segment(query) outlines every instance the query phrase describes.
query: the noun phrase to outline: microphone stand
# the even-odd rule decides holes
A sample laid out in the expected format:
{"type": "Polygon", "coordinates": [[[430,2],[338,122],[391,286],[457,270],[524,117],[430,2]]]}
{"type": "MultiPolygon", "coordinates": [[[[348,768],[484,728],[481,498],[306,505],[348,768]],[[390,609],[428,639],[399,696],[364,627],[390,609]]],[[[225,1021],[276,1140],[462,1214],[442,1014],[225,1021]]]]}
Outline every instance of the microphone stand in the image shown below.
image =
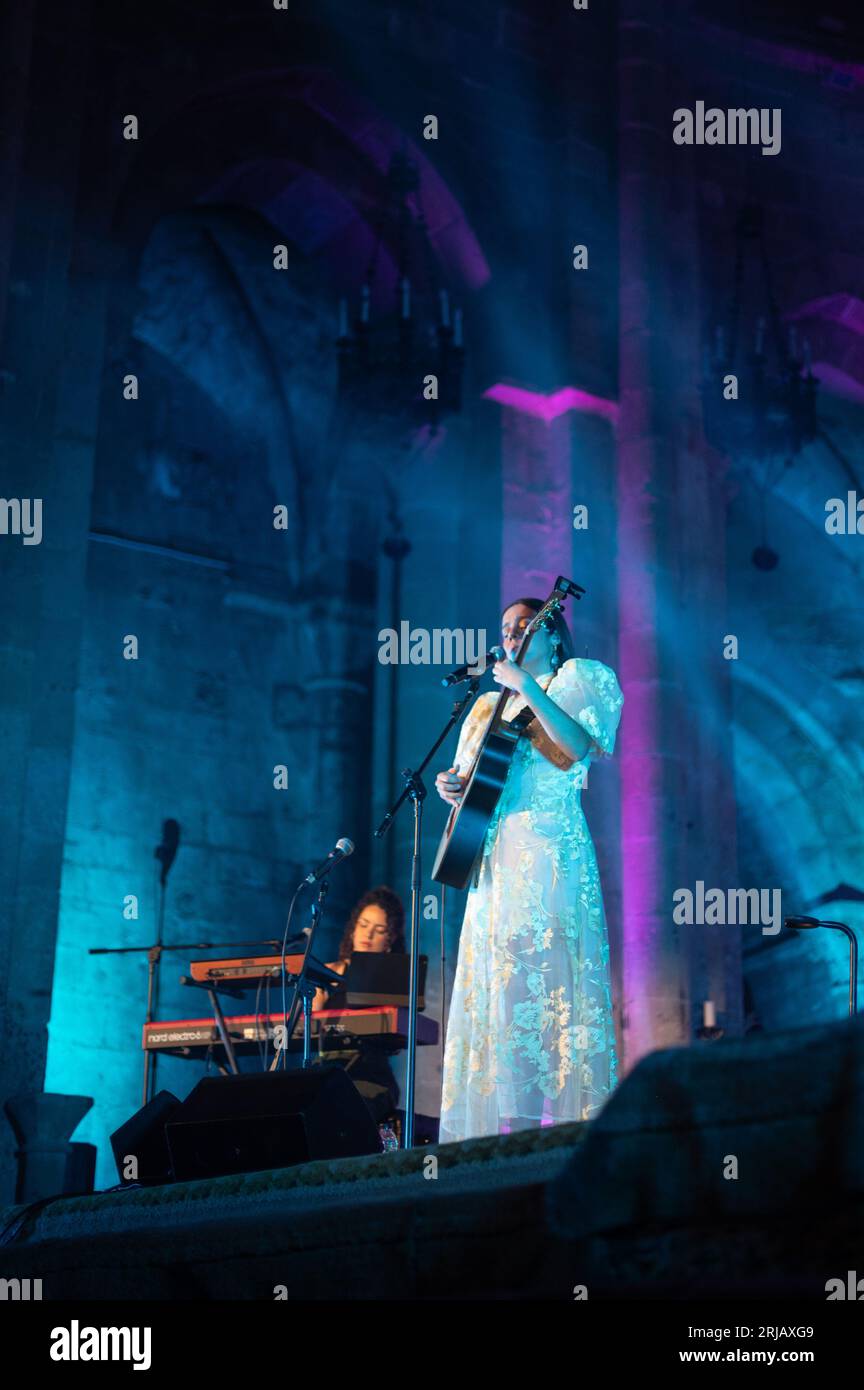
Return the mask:
{"type": "Polygon", "coordinates": [[[405,768],[402,773],[405,784],[402,791],[388,811],[375,832],[375,838],[383,838],[390,828],[397,813],[406,800],[411,800],[414,810],[414,826],[411,873],[411,920],[409,944],[410,965],[405,1109],[405,1121],[402,1138],[402,1148],[414,1147],[417,1011],[420,920],[422,805],[427,793],[421,775],[451,731],[460,721],[477,691],[483,673],[469,679],[464,695],[455,701],[447,723],[417,769],[405,768]]]}
{"type": "MultiPolygon", "coordinates": [[[[299,1006],[302,1004],[303,1016],[302,1055],[302,1070],[311,1067],[311,1006],[318,983],[324,983],[320,976],[321,966],[312,954],[315,933],[321,919],[323,907],[329,888],[329,877],[323,876],[319,882],[317,897],[311,906],[311,924],[306,939],[306,946],[299,972],[294,977],[293,993],[290,1011],[283,1013],[283,1023],[285,1030],[283,1040],[286,1059],[289,1041],[293,1036],[299,1006]],[[308,968],[311,961],[318,969],[311,972],[308,968]]],[[[279,1050],[277,1050],[270,1068],[274,1071],[279,1062],[279,1050]]],[[[327,970],[327,975],[333,980],[342,980],[336,973],[327,970]]]]}
{"type": "MultiPolygon", "coordinates": [[[[148,980],[145,1024],[152,1022],[158,1001],[159,983],[159,968],[162,956],[167,885],[167,879],[174,856],[170,851],[164,850],[164,843],[157,848],[154,855],[161,863],[156,942],[147,952],[148,968],[148,980]]],[[[155,1090],[158,1059],[156,1054],[147,1049],[145,1051],[142,1096],[142,1105],[146,1106],[155,1090]]]]}
{"type": "Polygon", "coordinates": [[[320,868],[318,880],[311,874],[298,885],[290,904],[285,930],[287,935],[298,895],[305,886],[315,881],[319,883],[317,897],[311,906],[312,926],[305,931],[305,945],[299,971],[291,974],[293,991],[290,1011],[287,1005],[286,994],[285,939],[281,945],[282,959],[282,1043],[275,1046],[273,1059],[267,1071],[275,1072],[280,1065],[287,1070],[287,1054],[296,1024],[298,1005],[302,1003],[303,1015],[302,1067],[307,1070],[311,1065],[311,1007],[317,987],[328,989],[342,983],[342,977],[313,956],[312,951],[316,929],[320,923],[324,903],[329,887],[328,875],[332,867],[340,861],[338,857],[320,868]]]}

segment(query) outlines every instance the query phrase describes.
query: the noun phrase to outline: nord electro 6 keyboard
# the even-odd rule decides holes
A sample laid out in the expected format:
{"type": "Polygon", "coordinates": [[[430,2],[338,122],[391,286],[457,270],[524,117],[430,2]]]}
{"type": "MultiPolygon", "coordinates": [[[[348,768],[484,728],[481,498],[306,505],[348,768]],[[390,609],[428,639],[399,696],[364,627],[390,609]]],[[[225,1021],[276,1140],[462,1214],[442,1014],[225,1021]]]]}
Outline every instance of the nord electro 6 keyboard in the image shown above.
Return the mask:
{"type": "MultiPolygon", "coordinates": [[[[311,1032],[313,1040],[320,1039],[322,1048],[329,1050],[350,1046],[354,1038],[377,1044],[387,1051],[398,1051],[407,1047],[408,1009],[396,1005],[354,1010],[319,1010],[311,1014],[311,1032]]],[[[213,1018],[195,1019],[147,1023],[143,1029],[142,1048],[146,1051],[156,1050],[180,1057],[193,1057],[221,1043],[219,1027],[213,1018]]],[[[255,1053],[265,1040],[272,1044],[276,1027],[285,1024],[282,1012],[256,1015],[226,1016],[224,1020],[229,1038],[237,1054],[255,1053]]],[[[417,1020],[417,1045],[435,1045],[438,1041],[438,1023],[419,1014],[417,1020]]],[[[299,1051],[302,1045],[302,1019],[297,1025],[288,1050],[299,1051]]]]}

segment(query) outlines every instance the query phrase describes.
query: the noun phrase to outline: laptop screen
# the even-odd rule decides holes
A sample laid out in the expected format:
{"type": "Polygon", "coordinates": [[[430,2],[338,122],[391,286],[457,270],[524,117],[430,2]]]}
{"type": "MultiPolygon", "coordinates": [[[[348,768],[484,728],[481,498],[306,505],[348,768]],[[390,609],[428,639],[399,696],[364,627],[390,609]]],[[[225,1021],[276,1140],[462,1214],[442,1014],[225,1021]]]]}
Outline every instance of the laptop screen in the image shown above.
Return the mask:
{"type": "MultiPolygon", "coordinates": [[[[353,952],[344,977],[344,988],[348,1007],[360,1007],[378,1005],[407,1006],[409,1002],[410,958],[408,954],[369,952],[353,952]]],[[[418,1009],[423,1010],[425,1006],[424,997],[428,957],[420,955],[418,959],[418,1009]]]]}

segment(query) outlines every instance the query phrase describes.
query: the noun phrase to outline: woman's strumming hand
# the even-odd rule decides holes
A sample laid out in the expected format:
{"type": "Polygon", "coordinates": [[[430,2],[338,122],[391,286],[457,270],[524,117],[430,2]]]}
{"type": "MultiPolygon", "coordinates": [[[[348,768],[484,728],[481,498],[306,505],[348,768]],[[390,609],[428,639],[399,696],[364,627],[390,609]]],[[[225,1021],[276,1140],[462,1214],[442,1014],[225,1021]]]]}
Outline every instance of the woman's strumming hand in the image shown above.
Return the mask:
{"type": "Polygon", "coordinates": [[[455,806],[460,805],[464,786],[467,779],[459,775],[455,767],[452,767],[446,771],[439,772],[436,777],[436,789],[440,797],[449,804],[455,806]]]}

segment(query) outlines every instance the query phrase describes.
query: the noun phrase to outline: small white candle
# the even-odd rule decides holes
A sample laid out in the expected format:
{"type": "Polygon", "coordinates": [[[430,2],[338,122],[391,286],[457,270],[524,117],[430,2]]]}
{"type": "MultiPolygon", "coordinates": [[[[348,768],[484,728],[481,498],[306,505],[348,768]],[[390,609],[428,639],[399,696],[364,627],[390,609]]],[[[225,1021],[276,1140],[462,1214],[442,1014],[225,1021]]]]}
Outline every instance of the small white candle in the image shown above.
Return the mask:
{"type": "Polygon", "coordinates": [[[716,1025],[716,1012],[715,1003],[709,999],[703,1002],[703,1028],[714,1028],[716,1025]]]}

